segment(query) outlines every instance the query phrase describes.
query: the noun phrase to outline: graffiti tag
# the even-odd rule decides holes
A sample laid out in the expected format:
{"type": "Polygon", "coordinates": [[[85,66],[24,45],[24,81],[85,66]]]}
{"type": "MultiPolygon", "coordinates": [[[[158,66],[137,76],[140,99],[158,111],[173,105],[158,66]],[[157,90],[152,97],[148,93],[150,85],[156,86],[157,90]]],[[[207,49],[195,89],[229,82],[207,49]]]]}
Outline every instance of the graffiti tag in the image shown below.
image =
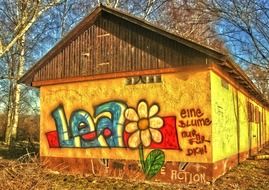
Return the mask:
{"type": "Polygon", "coordinates": [[[202,117],[204,116],[204,113],[198,108],[192,108],[190,109],[183,109],[180,111],[180,115],[182,119],[178,121],[178,127],[182,128],[193,127],[209,126],[212,122],[209,118],[202,117]]]}

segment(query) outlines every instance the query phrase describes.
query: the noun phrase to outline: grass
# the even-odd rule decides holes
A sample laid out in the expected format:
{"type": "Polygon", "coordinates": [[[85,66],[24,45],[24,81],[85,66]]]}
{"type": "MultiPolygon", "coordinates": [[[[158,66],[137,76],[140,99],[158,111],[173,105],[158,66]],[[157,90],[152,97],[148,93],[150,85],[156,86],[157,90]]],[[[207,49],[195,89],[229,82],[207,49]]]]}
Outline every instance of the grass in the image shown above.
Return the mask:
{"type": "MultiPolygon", "coordinates": [[[[32,144],[26,141],[23,142],[15,143],[10,149],[2,143],[0,145],[0,156],[3,156],[0,160],[0,189],[18,189],[22,190],[26,189],[49,190],[93,190],[104,189],[109,190],[120,189],[137,190],[135,189],[148,190],[155,189],[153,190],[169,189],[174,190],[179,189],[194,190],[220,190],[227,189],[225,190],[236,189],[244,190],[246,189],[250,190],[269,189],[269,160],[246,160],[223,176],[218,179],[214,184],[174,184],[154,183],[150,181],[135,181],[124,179],[119,179],[95,176],[91,174],[85,176],[65,174],[60,171],[57,172],[46,169],[39,161],[38,154],[34,154],[38,149],[37,144],[32,144]]],[[[269,150],[269,145],[266,149],[269,150]]]]}
{"type": "Polygon", "coordinates": [[[21,142],[16,142],[14,143],[10,146],[5,145],[5,143],[4,142],[0,142],[0,158],[5,159],[9,159],[14,160],[12,159],[17,159],[22,156],[24,155],[31,154],[35,153],[38,154],[39,144],[37,143],[33,143],[29,141],[19,141],[21,142]]]}

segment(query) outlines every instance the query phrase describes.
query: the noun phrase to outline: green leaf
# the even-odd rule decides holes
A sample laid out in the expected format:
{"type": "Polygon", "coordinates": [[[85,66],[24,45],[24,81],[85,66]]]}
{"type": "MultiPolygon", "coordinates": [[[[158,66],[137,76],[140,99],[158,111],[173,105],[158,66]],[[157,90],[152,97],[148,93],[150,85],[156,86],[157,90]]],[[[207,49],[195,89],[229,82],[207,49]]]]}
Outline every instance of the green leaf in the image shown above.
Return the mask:
{"type": "Polygon", "coordinates": [[[165,159],[165,155],[163,151],[158,149],[154,149],[156,150],[151,151],[148,155],[145,161],[145,169],[144,171],[147,179],[149,179],[156,175],[160,170],[163,167],[165,159]]]}

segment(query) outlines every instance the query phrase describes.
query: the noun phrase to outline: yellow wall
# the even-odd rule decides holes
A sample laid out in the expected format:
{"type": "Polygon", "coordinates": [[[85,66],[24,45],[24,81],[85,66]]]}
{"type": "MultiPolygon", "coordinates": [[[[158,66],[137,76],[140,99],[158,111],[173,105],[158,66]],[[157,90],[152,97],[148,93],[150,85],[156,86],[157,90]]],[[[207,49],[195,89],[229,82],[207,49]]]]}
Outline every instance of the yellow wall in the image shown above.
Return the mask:
{"type": "MultiPolygon", "coordinates": [[[[228,89],[223,87],[221,79],[217,74],[212,71],[191,71],[162,75],[162,83],[152,83],[146,84],[126,85],[126,79],[124,78],[55,85],[41,87],[41,131],[40,135],[41,147],[40,152],[41,156],[64,157],[96,158],[138,160],[139,156],[138,148],[128,148],[128,143],[124,142],[122,147],[114,147],[110,148],[102,146],[100,147],[79,147],[80,137],[75,138],[76,147],[68,148],[50,148],[47,139],[46,133],[56,130],[56,123],[51,112],[62,104],[67,121],[66,128],[70,127],[70,120],[72,113],[77,110],[85,110],[92,118],[92,125],[94,130],[101,116],[99,115],[95,116],[95,112],[99,105],[109,102],[121,102],[125,111],[132,107],[136,112],[139,102],[144,101],[148,106],[148,112],[153,105],[159,108],[157,116],[163,119],[167,117],[175,117],[175,122],[176,138],[180,148],[164,148],[165,158],[166,161],[197,162],[209,163],[224,159],[242,152],[246,152],[260,146],[260,137],[262,145],[269,140],[269,115],[267,110],[263,110],[254,100],[249,98],[243,93],[235,89],[232,85],[228,83],[228,89]],[[259,130],[259,124],[255,122],[248,122],[248,117],[247,102],[249,101],[262,112],[265,112],[266,122],[261,123],[261,133],[259,130]],[[207,125],[184,127],[181,123],[202,122],[207,121],[207,125]],[[199,116],[188,116],[187,112],[191,110],[196,110],[199,116]],[[193,153],[198,150],[197,154],[193,153]]],[[[129,121],[122,112],[121,121],[125,129],[129,121]]],[[[144,149],[146,156],[152,149],[148,147],[144,149]]],[[[107,113],[102,115],[111,119],[112,116],[107,113]]],[[[97,140],[105,142],[103,137],[97,140]]]]}
{"type": "Polygon", "coordinates": [[[269,117],[269,114],[268,109],[263,109],[264,115],[263,114],[264,118],[264,124],[263,122],[264,128],[263,132],[264,134],[264,143],[268,143],[269,141],[269,119],[268,121],[269,117]]]}
{"type": "MultiPolygon", "coordinates": [[[[158,105],[160,110],[158,116],[163,117],[176,116],[176,126],[178,142],[182,150],[170,150],[164,149],[165,159],[167,161],[202,162],[211,162],[211,125],[210,82],[210,71],[193,72],[183,72],[162,75],[162,83],[127,85],[125,78],[74,83],[46,86],[42,86],[40,90],[41,102],[41,132],[40,137],[41,147],[40,152],[41,156],[64,157],[98,158],[115,159],[123,159],[138,160],[139,156],[137,149],[125,148],[106,148],[102,147],[92,148],[49,148],[48,142],[45,133],[56,130],[55,122],[52,116],[52,111],[62,103],[68,122],[73,111],[79,109],[86,110],[94,118],[94,113],[97,106],[103,103],[113,101],[121,101],[129,107],[137,108],[139,101],[143,100],[147,103],[149,107],[154,104],[158,105]],[[184,128],[180,127],[180,121],[186,121],[206,119],[208,126],[188,127],[184,128]],[[190,132],[196,130],[197,138],[203,136],[206,141],[190,143],[190,138],[182,138],[182,131],[190,132]],[[200,117],[186,117],[186,109],[193,109],[198,110],[200,117]],[[188,151],[197,150],[196,147],[206,147],[206,151],[202,154],[193,155],[195,154],[188,155],[188,151]]],[[[231,123],[234,119],[234,116],[229,120],[223,114],[222,119],[218,119],[221,123],[215,121],[214,125],[221,127],[223,126],[230,131],[224,132],[223,137],[227,137],[227,141],[235,142],[235,137],[231,133],[235,134],[235,126],[223,125],[227,122],[231,123]]],[[[225,153],[231,154],[236,150],[232,150],[216,138],[214,139],[215,147],[221,146],[225,151],[225,153]]],[[[212,107],[221,105],[225,108],[221,102],[222,99],[216,99],[212,107]]],[[[227,91],[226,96],[214,91],[219,96],[232,99],[227,91]]],[[[224,130],[219,128],[214,128],[214,135],[224,130]]],[[[212,82],[216,83],[217,78],[213,77],[212,82]]],[[[93,119],[95,125],[98,119],[93,119]]],[[[145,154],[151,150],[145,149],[145,154]]],[[[227,109],[232,109],[231,104],[227,109]]],[[[217,117],[215,111],[213,116],[217,117]]]]}
{"type": "Polygon", "coordinates": [[[213,158],[213,162],[230,156],[234,154],[237,150],[237,136],[236,115],[236,111],[235,113],[236,105],[236,95],[233,89],[232,90],[230,84],[228,89],[222,87],[221,82],[221,78],[216,75],[215,73],[211,72],[211,97],[212,103],[211,101],[212,109],[212,142],[213,158]]]}
{"type": "MultiPolygon", "coordinates": [[[[222,79],[215,72],[211,72],[211,88],[212,110],[212,142],[213,162],[227,158],[236,154],[246,152],[259,146],[259,138],[263,138],[264,132],[259,133],[259,124],[255,122],[249,122],[248,118],[247,101],[251,102],[256,108],[256,105],[262,114],[262,107],[255,102],[240,91],[235,89],[231,84],[228,84],[228,89],[222,86],[222,79]],[[237,108],[237,103],[239,106],[239,111],[237,108]]],[[[265,127],[268,129],[268,125],[263,127],[262,130],[265,130],[265,127]]],[[[261,121],[261,125],[265,125],[261,121]]],[[[262,143],[263,145],[265,140],[263,140],[262,143]]],[[[268,112],[267,115],[268,118],[268,112]]]]}

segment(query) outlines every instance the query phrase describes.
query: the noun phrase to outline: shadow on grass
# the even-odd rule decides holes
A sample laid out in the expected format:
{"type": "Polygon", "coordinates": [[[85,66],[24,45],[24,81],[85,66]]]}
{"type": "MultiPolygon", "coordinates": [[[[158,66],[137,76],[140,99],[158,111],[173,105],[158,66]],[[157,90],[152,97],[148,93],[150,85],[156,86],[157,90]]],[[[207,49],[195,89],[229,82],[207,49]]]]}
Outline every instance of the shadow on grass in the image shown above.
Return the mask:
{"type": "Polygon", "coordinates": [[[4,142],[0,142],[0,158],[5,159],[17,159],[26,154],[33,153],[34,153],[38,154],[39,150],[39,145],[38,143],[34,143],[26,141],[18,141],[20,142],[15,142],[10,146],[6,145],[4,142]]]}

